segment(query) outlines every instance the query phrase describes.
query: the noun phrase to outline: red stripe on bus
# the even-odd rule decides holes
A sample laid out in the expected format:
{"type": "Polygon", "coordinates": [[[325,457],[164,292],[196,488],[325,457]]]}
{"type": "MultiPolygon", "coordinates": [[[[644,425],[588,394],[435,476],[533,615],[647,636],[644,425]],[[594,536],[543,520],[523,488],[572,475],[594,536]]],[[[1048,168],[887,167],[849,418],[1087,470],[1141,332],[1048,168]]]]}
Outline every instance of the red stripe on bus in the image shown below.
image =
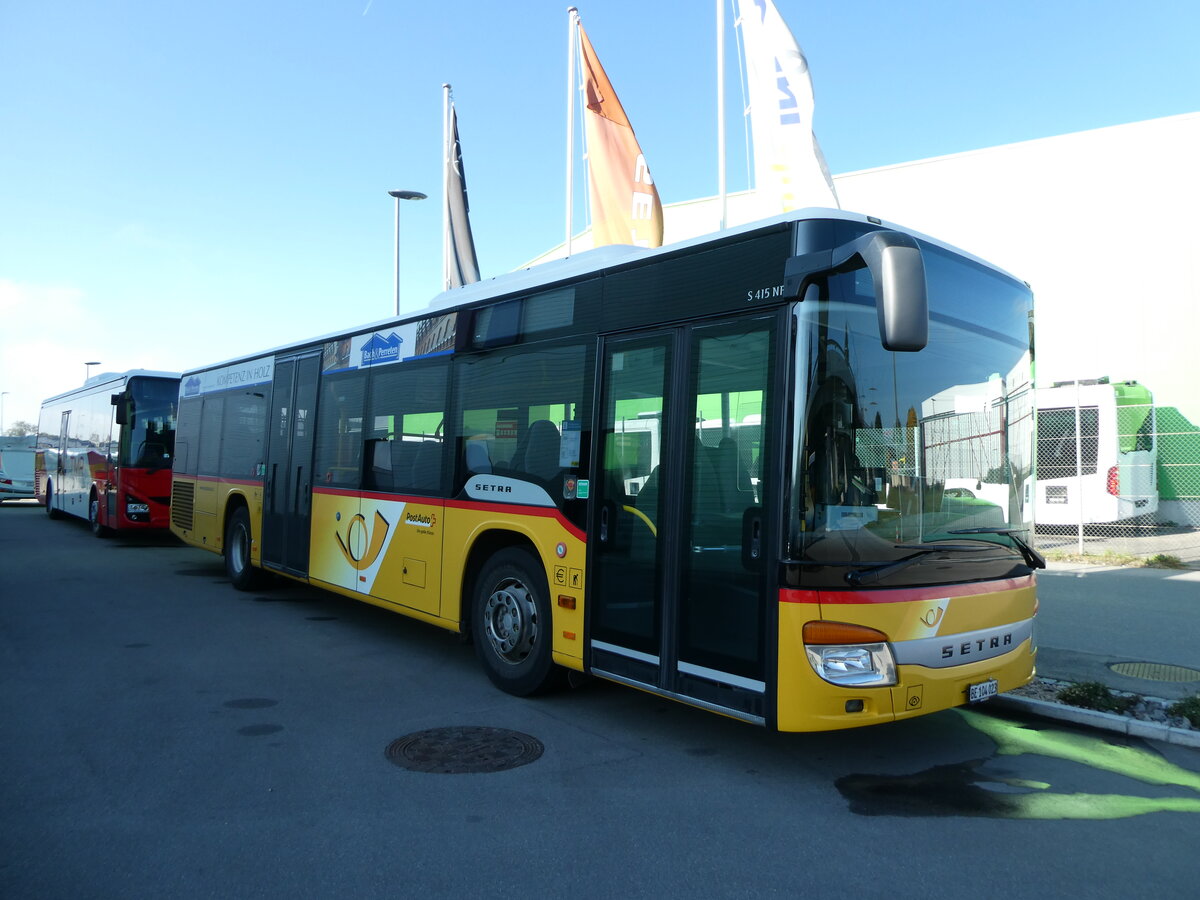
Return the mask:
{"type": "Polygon", "coordinates": [[[380,500],[393,500],[442,506],[448,509],[474,510],[495,513],[529,515],[555,519],[574,537],[586,543],[586,533],[573,524],[556,507],[548,507],[455,500],[447,500],[413,495],[381,493],[314,486],[313,492],[328,495],[380,500]]]}
{"type": "Polygon", "coordinates": [[[555,507],[547,507],[454,500],[446,500],[446,507],[467,510],[478,510],[495,513],[516,513],[556,519],[571,535],[582,542],[586,542],[586,535],[584,531],[573,524],[555,507]]]}
{"type": "Polygon", "coordinates": [[[990,593],[1028,588],[1034,584],[1032,575],[1026,577],[998,581],[913,588],[848,591],[781,589],[779,595],[780,603],[812,603],[845,605],[917,602],[990,593]]]}
{"type": "Polygon", "coordinates": [[[445,506],[445,501],[440,498],[424,496],[348,489],[344,489],[316,486],[312,489],[314,494],[386,501],[400,501],[408,503],[419,503],[438,506],[445,506]]]}

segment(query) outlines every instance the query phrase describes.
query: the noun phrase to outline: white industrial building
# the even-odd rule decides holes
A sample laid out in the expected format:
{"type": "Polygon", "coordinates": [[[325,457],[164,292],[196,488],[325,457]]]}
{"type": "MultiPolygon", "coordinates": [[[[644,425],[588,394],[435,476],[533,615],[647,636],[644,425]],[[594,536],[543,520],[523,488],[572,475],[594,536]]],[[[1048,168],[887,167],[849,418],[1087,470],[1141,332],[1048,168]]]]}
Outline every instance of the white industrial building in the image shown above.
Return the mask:
{"type": "MultiPolygon", "coordinates": [[[[1200,329],[1200,112],[999,146],[838,175],[833,179],[843,207],[929,234],[992,262],[1031,284],[1036,296],[1037,378],[1039,388],[1058,382],[1107,376],[1115,380],[1136,380],[1152,389],[1157,406],[1176,409],[1181,427],[1200,427],[1200,376],[1195,355],[1200,329]]],[[[1182,440],[1189,470],[1178,470],[1171,497],[1165,494],[1161,515],[1183,524],[1200,525],[1200,433],[1182,440]]],[[[720,217],[717,197],[666,205],[664,213],[665,244],[716,231],[720,217]]],[[[726,224],[742,224],[756,217],[753,191],[728,195],[726,224]]],[[[591,245],[586,232],[571,247],[575,253],[591,245]]],[[[563,255],[561,245],[537,261],[563,255]]]]}

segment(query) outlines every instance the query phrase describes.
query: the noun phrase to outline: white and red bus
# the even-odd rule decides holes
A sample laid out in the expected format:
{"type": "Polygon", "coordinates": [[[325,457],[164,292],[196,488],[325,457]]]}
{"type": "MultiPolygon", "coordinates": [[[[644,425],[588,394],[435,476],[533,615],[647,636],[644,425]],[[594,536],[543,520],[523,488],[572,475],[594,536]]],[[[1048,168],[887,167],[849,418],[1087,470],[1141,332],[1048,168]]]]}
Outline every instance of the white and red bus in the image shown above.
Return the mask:
{"type": "Polygon", "coordinates": [[[81,387],[45,400],[41,408],[35,458],[35,492],[52,519],[67,513],[88,520],[96,536],[105,536],[113,531],[167,529],[174,450],[179,374],[135,370],[93,376],[81,387]]]}

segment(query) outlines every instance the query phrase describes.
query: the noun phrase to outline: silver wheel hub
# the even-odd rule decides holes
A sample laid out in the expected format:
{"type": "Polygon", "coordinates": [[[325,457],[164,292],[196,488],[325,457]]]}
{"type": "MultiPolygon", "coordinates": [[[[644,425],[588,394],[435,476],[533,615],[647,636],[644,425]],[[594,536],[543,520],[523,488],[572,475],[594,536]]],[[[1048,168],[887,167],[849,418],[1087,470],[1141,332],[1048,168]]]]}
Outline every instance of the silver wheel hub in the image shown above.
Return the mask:
{"type": "Polygon", "coordinates": [[[248,553],[247,552],[247,537],[244,530],[240,528],[235,528],[233,536],[231,551],[235,568],[239,571],[244,567],[248,553]]]}
{"type": "Polygon", "coordinates": [[[538,629],[536,607],[528,590],[521,582],[514,579],[506,579],[497,585],[485,603],[484,612],[484,628],[486,636],[498,657],[511,664],[518,664],[527,658],[535,642],[538,629]]]}

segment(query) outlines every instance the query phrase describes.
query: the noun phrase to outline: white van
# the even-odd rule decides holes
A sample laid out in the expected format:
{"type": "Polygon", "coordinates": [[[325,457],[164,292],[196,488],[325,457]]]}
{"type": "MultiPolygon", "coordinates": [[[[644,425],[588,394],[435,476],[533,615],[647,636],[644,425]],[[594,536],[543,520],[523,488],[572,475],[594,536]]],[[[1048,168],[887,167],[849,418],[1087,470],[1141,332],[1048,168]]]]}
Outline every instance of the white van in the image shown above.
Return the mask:
{"type": "Polygon", "coordinates": [[[34,497],[34,460],[36,436],[31,435],[24,437],[16,437],[0,438],[0,501],[12,499],[24,499],[34,497]]]}

